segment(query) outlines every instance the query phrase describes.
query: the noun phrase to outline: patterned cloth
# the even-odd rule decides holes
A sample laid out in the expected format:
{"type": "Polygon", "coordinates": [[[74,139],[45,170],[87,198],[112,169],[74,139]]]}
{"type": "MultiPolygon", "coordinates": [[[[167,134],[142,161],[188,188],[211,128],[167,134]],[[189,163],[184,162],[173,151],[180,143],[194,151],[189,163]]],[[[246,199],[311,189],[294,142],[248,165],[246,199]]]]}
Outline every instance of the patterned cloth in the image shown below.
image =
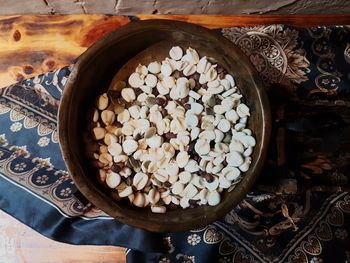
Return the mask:
{"type": "Polygon", "coordinates": [[[70,66],[15,84],[0,91],[0,208],[49,238],[68,243],[82,244],[114,245],[127,247],[127,262],[198,262],[348,262],[350,258],[350,196],[347,192],[350,188],[350,99],[350,27],[340,27],[294,28],[280,25],[221,29],[222,34],[238,45],[254,64],[266,84],[270,97],[273,119],[273,127],[268,162],[256,185],[241,203],[221,220],[203,228],[181,233],[155,234],[121,224],[88,203],[77,190],[68,173],[59,149],[57,134],[57,110],[61,94],[70,72],[70,66]]]}

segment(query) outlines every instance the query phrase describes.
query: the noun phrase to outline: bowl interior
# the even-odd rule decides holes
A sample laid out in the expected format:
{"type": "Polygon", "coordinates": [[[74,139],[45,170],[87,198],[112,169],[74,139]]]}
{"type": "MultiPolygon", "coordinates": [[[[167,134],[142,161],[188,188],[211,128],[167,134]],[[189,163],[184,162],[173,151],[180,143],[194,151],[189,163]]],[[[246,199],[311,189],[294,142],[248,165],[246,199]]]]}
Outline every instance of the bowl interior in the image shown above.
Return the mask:
{"type": "MultiPolygon", "coordinates": [[[[132,23],[112,33],[91,47],[80,57],[73,70],[64,91],[59,111],[59,136],[62,153],[71,174],[78,188],[92,203],[111,216],[124,223],[152,231],[181,231],[196,228],[210,223],[222,217],[239,203],[250,189],[261,169],[266,155],[270,125],[270,116],[268,104],[262,85],[253,67],[247,58],[229,41],[217,33],[198,26],[181,22],[152,20],[132,23]],[[247,125],[253,132],[257,142],[252,155],[252,165],[239,184],[230,193],[224,192],[221,203],[215,207],[203,206],[191,209],[171,211],[164,214],[154,214],[148,209],[139,209],[123,204],[114,202],[96,180],[96,172],[85,157],[82,135],[86,125],[84,118],[87,110],[94,102],[97,95],[107,90],[110,83],[117,72],[131,59],[153,46],[162,42],[185,47],[191,46],[196,49],[201,56],[213,57],[234,76],[238,87],[252,112],[247,125]]],[[[153,59],[151,52],[148,59],[153,59]]],[[[155,57],[163,53],[160,51],[155,57]]]]}

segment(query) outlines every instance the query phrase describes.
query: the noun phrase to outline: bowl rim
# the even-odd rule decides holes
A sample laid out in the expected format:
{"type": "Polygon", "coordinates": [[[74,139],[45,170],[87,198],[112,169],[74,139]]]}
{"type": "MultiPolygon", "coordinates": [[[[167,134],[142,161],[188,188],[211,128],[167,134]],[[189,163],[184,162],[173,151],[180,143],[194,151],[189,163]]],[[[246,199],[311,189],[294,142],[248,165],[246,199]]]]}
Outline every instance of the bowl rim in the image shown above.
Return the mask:
{"type": "Polygon", "coordinates": [[[110,201],[108,197],[101,195],[95,190],[95,196],[91,194],[92,189],[97,189],[94,185],[86,180],[83,180],[83,176],[76,176],[76,174],[82,172],[80,168],[79,171],[74,163],[78,161],[75,155],[70,150],[68,134],[69,118],[67,117],[69,111],[63,110],[68,108],[71,104],[74,85],[79,73],[86,64],[98,54],[100,49],[104,49],[113,43],[114,39],[123,37],[125,33],[138,32],[140,26],[147,28],[153,28],[161,26],[161,28],[176,29],[190,28],[196,31],[209,33],[219,41],[232,46],[238,53],[241,52],[243,56],[245,66],[253,78],[254,84],[255,82],[260,105],[264,105],[263,113],[261,117],[263,125],[262,130],[262,139],[261,144],[262,149],[256,157],[254,161],[255,165],[255,170],[243,190],[241,196],[241,201],[251,188],[260,174],[266,160],[271,131],[271,115],[269,101],[263,84],[255,68],[246,55],[232,42],[219,33],[195,24],[179,21],[160,19],[151,19],[147,20],[133,21],[107,34],[95,43],[77,58],[69,76],[62,95],[58,111],[58,130],[59,144],[63,158],[67,166],[68,171],[78,189],[89,201],[109,215],[113,217],[122,223],[132,226],[155,232],[174,232],[183,231],[207,225],[224,217],[228,212],[234,208],[233,204],[231,208],[221,209],[219,213],[211,213],[211,215],[206,216],[200,221],[193,220],[185,224],[166,224],[155,226],[150,226],[141,220],[127,217],[119,211],[111,207],[105,205],[110,201]],[[263,150],[264,146],[267,149],[263,150]]]}

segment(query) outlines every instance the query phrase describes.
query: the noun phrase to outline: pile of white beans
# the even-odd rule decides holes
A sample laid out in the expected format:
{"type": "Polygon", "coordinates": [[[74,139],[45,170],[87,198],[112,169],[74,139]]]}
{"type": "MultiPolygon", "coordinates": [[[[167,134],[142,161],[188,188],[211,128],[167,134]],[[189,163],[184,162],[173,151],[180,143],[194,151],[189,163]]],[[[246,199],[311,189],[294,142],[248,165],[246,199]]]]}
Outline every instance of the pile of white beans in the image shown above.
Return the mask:
{"type": "Polygon", "coordinates": [[[221,200],[220,193],[225,189],[232,190],[240,180],[243,173],[249,169],[251,158],[256,141],[251,130],[246,127],[250,111],[248,106],[241,101],[242,96],[236,86],[233,76],[226,73],[225,69],[216,64],[213,59],[199,56],[198,52],[190,47],[184,52],[180,46],[174,46],[169,52],[169,56],[160,62],[155,61],[145,65],[139,65],[127,80],[118,80],[111,89],[97,98],[95,105],[87,115],[87,131],[84,137],[87,155],[98,170],[98,180],[110,190],[112,197],[119,201],[123,199],[138,207],[150,207],[153,212],[160,213],[179,208],[195,207],[199,205],[218,205],[221,200]]]}

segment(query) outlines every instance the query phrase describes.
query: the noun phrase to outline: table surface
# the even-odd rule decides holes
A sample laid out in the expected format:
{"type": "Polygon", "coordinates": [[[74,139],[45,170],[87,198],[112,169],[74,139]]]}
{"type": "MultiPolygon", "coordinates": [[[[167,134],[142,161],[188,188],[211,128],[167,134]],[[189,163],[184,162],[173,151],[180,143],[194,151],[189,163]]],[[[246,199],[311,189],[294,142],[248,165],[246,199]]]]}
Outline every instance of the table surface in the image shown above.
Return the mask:
{"type": "MultiPolygon", "coordinates": [[[[74,15],[48,16],[0,16],[0,88],[20,80],[70,64],[94,42],[110,31],[130,22],[129,17],[117,16],[89,15],[74,15]]],[[[115,262],[125,262],[124,248],[100,246],[76,246],[64,244],[47,239],[14,219],[8,215],[0,211],[0,257],[4,262],[55,263],[71,262],[80,263],[99,262],[104,263],[115,262]]],[[[313,26],[323,24],[327,25],[334,24],[350,24],[350,15],[330,15],[326,16],[312,15],[185,15],[166,16],[162,15],[139,15],[138,19],[148,19],[152,18],[181,20],[199,24],[211,28],[216,28],[232,26],[251,26],[259,24],[267,24],[280,23],[298,26],[313,26]]]]}

